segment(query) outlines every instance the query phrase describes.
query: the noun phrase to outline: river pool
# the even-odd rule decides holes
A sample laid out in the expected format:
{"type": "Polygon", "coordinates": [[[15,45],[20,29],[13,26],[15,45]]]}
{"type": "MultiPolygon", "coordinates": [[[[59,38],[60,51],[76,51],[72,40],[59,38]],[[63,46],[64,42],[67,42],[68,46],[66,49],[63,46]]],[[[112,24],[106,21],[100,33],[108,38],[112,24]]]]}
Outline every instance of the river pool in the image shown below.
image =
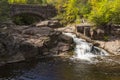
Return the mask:
{"type": "Polygon", "coordinates": [[[114,65],[113,68],[105,67],[100,67],[104,65],[100,64],[99,66],[95,66],[100,63],[95,64],[95,63],[93,64],[89,62],[80,60],[76,60],[56,58],[43,58],[45,59],[34,60],[23,62],[16,63],[10,64],[8,64],[2,67],[0,67],[0,80],[120,80],[120,64],[119,66],[118,64],[116,69],[114,65]]]}

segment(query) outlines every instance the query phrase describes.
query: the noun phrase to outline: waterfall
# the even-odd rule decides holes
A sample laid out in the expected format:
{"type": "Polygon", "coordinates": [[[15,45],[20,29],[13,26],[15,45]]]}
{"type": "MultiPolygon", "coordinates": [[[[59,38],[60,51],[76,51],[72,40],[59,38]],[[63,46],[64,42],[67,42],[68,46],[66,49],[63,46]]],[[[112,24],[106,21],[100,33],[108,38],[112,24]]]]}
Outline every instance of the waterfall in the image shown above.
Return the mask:
{"type": "Polygon", "coordinates": [[[104,50],[95,46],[92,45],[92,43],[89,43],[84,40],[85,39],[77,38],[77,36],[75,34],[71,33],[62,33],[65,35],[73,38],[73,40],[76,45],[75,46],[75,51],[74,49],[75,55],[73,57],[75,58],[87,60],[91,60],[91,58],[99,56],[105,56],[109,54],[104,50]]]}

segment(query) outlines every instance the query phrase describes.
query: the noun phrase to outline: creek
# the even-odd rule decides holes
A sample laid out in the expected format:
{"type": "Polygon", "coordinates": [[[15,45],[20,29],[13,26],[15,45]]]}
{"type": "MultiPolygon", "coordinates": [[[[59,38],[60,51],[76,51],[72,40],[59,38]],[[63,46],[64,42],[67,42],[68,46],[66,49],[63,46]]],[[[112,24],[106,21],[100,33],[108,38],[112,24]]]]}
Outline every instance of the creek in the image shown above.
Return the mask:
{"type": "Polygon", "coordinates": [[[109,69],[100,67],[96,67],[96,64],[90,64],[89,62],[83,61],[78,61],[66,59],[56,58],[48,58],[46,59],[45,59],[34,61],[33,60],[29,62],[24,62],[11,64],[7,64],[5,67],[1,67],[0,70],[0,80],[120,80],[120,68],[118,69],[109,69]]]}
{"type": "Polygon", "coordinates": [[[0,67],[0,80],[120,80],[120,63],[109,58],[107,57],[110,56],[109,53],[108,53],[104,50],[94,46],[90,43],[88,43],[84,40],[76,37],[76,35],[69,33],[62,33],[73,38],[75,44],[75,49],[74,51],[75,55],[71,57],[66,59],[67,58],[52,57],[44,58],[37,60],[26,61],[17,63],[7,64],[4,66],[0,67]]]}

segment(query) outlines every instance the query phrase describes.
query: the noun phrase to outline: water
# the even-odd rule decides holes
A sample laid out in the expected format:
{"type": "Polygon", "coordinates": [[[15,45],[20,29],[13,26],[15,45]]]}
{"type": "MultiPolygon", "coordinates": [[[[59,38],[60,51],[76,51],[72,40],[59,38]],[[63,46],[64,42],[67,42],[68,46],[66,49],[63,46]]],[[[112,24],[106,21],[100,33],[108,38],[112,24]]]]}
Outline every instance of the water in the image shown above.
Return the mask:
{"type": "Polygon", "coordinates": [[[94,46],[90,43],[86,42],[84,39],[78,38],[77,37],[75,34],[69,33],[62,33],[73,38],[74,43],[76,44],[75,49],[75,51],[74,51],[76,55],[75,54],[74,58],[80,59],[84,60],[82,59],[90,61],[92,60],[90,59],[98,56],[105,56],[110,55],[104,50],[94,46]]]}
{"type": "Polygon", "coordinates": [[[116,56],[112,57],[108,56],[109,54],[105,51],[104,50],[94,46],[90,43],[88,43],[84,40],[76,37],[76,35],[69,33],[62,33],[64,34],[72,37],[75,43],[76,43],[75,50],[74,49],[75,54],[71,59],[59,58],[58,57],[56,58],[50,57],[52,58],[44,58],[37,60],[33,60],[26,62],[15,63],[11,64],[7,64],[4,66],[0,67],[0,80],[120,80],[120,56],[116,56]],[[97,63],[96,61],[97,59],[97,63]],[[101,58],[98,58],[99,57],[101,58]]]}
{"type": "Polygon", "coordinates": [[[37,60],[33,61],[33,60],[29,62],[23,62],[19,63],[9,64],[3,67],[0,67],[0,80],[120,80],[120,67],[115,69],[109,69],[110,66],[105,68],[106,67],[97,66],[97,64],[89,64],[89,62],[81,61],[76,61],[67,59],[55,58],[48,58],[35,61],[37,60]]]}

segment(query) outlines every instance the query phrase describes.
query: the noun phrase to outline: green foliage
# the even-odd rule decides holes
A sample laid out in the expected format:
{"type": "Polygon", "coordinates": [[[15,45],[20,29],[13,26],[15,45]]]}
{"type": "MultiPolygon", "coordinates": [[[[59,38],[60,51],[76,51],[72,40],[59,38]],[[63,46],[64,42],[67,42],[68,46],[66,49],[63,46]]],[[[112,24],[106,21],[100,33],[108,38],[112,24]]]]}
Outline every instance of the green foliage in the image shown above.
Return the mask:
{"type": "MultiPolygon", "coordinates": [[[[68,1],[64,0],[64,3],[61,4],[64,6],[60,7],[62,6],[59,7],[63,9],[61,13],[60,12],[59,17],[61,17],[62,21],[63,24],[76,23],[80,23],[81,22],[80,18],[85,18],[90,12],[91,8],[89,2],[88,4],[88,0],[70,0],[68,1]]],[[[63,2],[62,0],[61,2],[63,2]]]]}
{"type": "Polygon", "coordinates": [[[9,0],[7,1],[11,4],[47,4],[47,0],[9,0]]]}
{"type": "Polygon", "coordinates": [[[109,40],[109,36],[104,36],[104,41],[108,41],[109,40]]]}
{"type": "Polygon", "coordinates": [[[81,17],[82,18],[86,18],[86,16],[90,13],[91,9],[90,3],[88,3],[88,0],[77,0],[77,5],[78,3],[77,7],[79,8],[79,14],[81,17]]]}
{"type": "Polygon", "coordinates": [[[47,0],[27,0],[27,3],[30,4],[38,4],[42,5],[47,4],[47,0]]]}
{"type": "Polygon", "coordinates": [[[63,14],[63,20],[65,20],[65,23],[70,23],[75,21],[78,17],[79,10],[77,6],[77,0],[70,0],[64,5],[65,9],[65,12],[63,14]]]}
{"type": "MultiPolygon", "coordinates": [[[[54,5],[58,11],[58,16],[56,16],[60,19],[63,24],[76,23],[80,23],[81,21],[81,19],[85,18],[85,19],[90,21],[90,22],[95,24],[97,26],[106,26],[108,24],[120,24],[120,0],[0,0],[0,20],[1,20],[5,21],[9,16],[8,17],[9,13],[9,7],[10,7],[8,3],[9,2],[11,4],[36,4],[45,5],[47,4],[54,5]]],[[[18,20],[19,22],[19,17],[18,20]]]]}
{"type": "Polygon", "coordinates": [[[11,4],[16,3],[26,4],[27,2],[27,0],[9,0],[7,1],[11,4]]]}
{"type": "Polygon", "coordinates": [[[120,0],[115,0],[111,3],[114,4],[110,6],[112,6],[112,11],[111,9],[112,13],[111,17],[112,19],[112,23],[115,24],[120,24],[120,0]]]}
{"type": "Polygon", "coordinates": [[[118,23],[119,23],[120,19],[120,5],[119,7],[120,0],[100,0],[102,1],[95,0],[95,2],[91,2],[92,8],[91,13],[89,15],[89,20],[94,23],[96,24],[94,25],[100,26],[104,26],[108,24],[109,24],[113,23],[111,24],[118,23]]]}
{"type": "Polygon", "coordinates": [[[64,6],[64,4],[68,1],[66,0],[47,0],[47,3],[55,6],[58,11],[58,14],[61,12],[64,6]]]}
{"type": "MultiPolygon", "coordinates": [[[[62,23],[66,24],[74,22],[80,23],[81,20],[79,19],[84,19],[84,17],[87,21],[88,20],[97,26],[105,26],[109,24],[120,24],[120,0],[68,0],[70,1],[64,0],[64,2],[61,0],[60,1],[60,3],[57,3],[56,0],[53,1],[54,3],[52,4],[58,4],[54,6],[58,6],[60,7],[58,8],[57,8],[60,12],[60,9],[59,8],[60,8],[64,9],[61,11],[64,11],[59,13],[59,17],[62,21],[62,23]],[[60,5],[61,3],[62,5],[62,6],[60,5]]],[[[52,0],[48,0],[50,1],[52,2],[52,0]]]]}

